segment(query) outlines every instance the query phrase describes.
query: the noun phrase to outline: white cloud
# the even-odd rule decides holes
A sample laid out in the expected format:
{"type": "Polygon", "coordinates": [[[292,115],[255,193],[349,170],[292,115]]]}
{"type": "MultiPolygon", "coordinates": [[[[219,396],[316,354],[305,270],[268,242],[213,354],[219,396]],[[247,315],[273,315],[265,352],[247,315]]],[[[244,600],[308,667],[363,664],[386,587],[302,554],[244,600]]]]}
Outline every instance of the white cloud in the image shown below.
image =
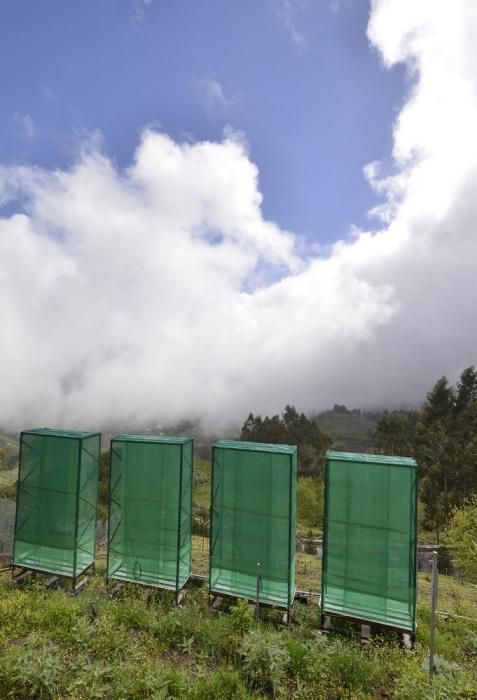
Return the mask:
{"type": "Polygon", "coordinates": [[[141,24],[145,20],[147,9],[152,5],[152,0],[132,0],[131,8],[133,25],[137,26],[141,24]]]}
{"type": "Polygon", "coordinates": [[[329,9],[332,14],[336,14],[345,10],[348,9],[352,0],[330,0],[329,5],[329,9]]]}
{"type": "Polygon", "coordinates": [[[238,93],[230,96],[226,95],[225,91],[221,83],[217,79],[215,75],[211,73],[201,78],[194,81],[194,88],[197,95],[204,107],[209,118],[220,117],[227,116],[232,108],[238,104],[240,100],[238,93]]]}
{"type": "Polygon", "coordinates": [[[288,34],[297,53],[301,54],[305,52],[308,46],[308,42],[302,32],[298,29],[297,22],[297,15],[303,12],[307,4],[307,0],[278,0],[275,6],[276,15],[288,34]]]}
{"type": "Polygon", "coordinates": [[[476,14],[474,2],[435,0],[422,12],[413,0],[383,0],[373,4],[368,34],[387,66],[405,60],[414,76],[412,91],[394,126],[395,173],[387,176],[377,164],[367,167],[367,177],[384,199],[376,214],[383,228],[375,233],[355,231],[348,241],[336,243],[326,256],[299,259],[297,238],[262,217],[257,171],[241,139],[232,134],[219,143],[180,144],[151,129],[144,134],[131,167],[121,172],[102,154],[100,145],[90,145],[72,170],[51,172],[27,167],[0,169],[0,201],[21,197],[25,212],[0,220],[0,365],[3,369],[0,422],[97,426],[107,420],[134,425],[149,420],[167,421],[197,414],[216,421],[242,420],[250,410],[278,412],[288,401],[309,409],[340,403],[356,406],[396,405],[420,400],[433,381],[445,371],[452,376],[477,359],[475,260],[477,256],[477,135],[476,14]]]}
{"type": "Polygon", "coordinates": [[[34,121],[30,114],[26,113],[21,113],[15,112],[13,115],[13,120],[18,134],[21,139],[27,141],[32,141],[34,137],[36,129],[34,121]]]}

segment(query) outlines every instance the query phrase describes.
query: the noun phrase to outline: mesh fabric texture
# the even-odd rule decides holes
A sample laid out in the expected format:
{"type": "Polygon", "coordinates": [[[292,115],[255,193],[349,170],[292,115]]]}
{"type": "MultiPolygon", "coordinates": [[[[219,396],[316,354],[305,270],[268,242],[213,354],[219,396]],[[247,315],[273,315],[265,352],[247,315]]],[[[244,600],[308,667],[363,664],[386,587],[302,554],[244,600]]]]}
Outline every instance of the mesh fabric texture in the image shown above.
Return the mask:
{"type": "Polygon", "coordinates": [[[375,622],[414,633],[416,600],[417,496],[417,465],[413,459],[375,455],[344,453],[329,451],[327,455],[325,474],[325,503],[324,546],[322,581],[322,611],[369,622],[375,622]]]}
{"type": "Polygon", "coordinates": [[[221,440],[213,446],[213,471],[212,486],[209,587],[211,591],[255,600],[257,587],[257,564],[260,563],[259,596],[261,602],[288,608],[293,603],[295,588],[296,487],[297,469],[297,447],[221,440]]]}
{"type": "Polygon", "coordinates": [[[100,434],[46,429],[34,429],[22,432],[20,442],[20,457],[13,559],[14,565],[66,576],[76,577],[94,562],[95,554],[100,434]]]}
{"type": "Polygon", "coordinates": [[[186,438],[122,435],[111,440],[111,457],[108,548],[108,577],[136,582],[179,591],[191,574],[192,530],[192,482],[193,440],[186,438]]]}

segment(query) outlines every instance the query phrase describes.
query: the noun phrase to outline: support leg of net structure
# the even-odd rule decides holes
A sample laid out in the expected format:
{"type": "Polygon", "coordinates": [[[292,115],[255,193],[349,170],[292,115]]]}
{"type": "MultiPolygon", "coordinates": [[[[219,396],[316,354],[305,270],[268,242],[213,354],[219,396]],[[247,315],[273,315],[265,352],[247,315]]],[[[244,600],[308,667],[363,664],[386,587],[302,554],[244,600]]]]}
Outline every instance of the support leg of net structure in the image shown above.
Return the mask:
{"type": "Polygon", "coordinates": [[[286,626],[290,625],[292,621],[293,611],[293,606],[289,606],[283,613],[281,620],[282,625],[286,626]]]}
{"type": "Polygon", "coordinates": [[[25,580],[28,577],[33,575],[33,571],[30,569],[22,569],[19,574],[14,575],[13,577],[13,581],[18,585],[22,584],[25,580]]]}
{"type": "Polygon", "coordinates": [[[260,572],[261,567],[260,563],[257,563],[256,574],[256,602],[255,615],[257,619],[259,618],[260,606],[260,599],[261,577],[261,570],[260,572]]]}
{"type": "Polygon", "coordinates": [[[214,611],[218,611],[222,604],[223,600],[224,599],[220,596],[216,596],[216,597],[212,599],[211,609],[214,611]]]}
{"type": "Polygon", "coordinates": [[[434,551],[432,557],[432,588],[431,611],[430,639],[429,666],[429,679],[432,684],[434,669],[435,634],[435,622],[437,603],[438,576],[437,557],[437,551],[434,551]]]}
{"type": "Polygon", "coordinates": [[[186,595],[187,591],[185,588],[180,589],[182,590],[176,592],[176,597],[175,602],[176,606],[180,606],[186,595]]]}
{"type": "Polygon", "coordinates": [[[52,575],[46,580],[45,584],[46,588],[50,589],[57,585],[60,581],[60,576],[56,575],[52,575]]]}
{"type": "Polygon", "coordinates": [[[87,578],[88,577],[84,576],[78,581],[77,577],[74,581],[73,590],[73,594],[76,595],[83,589],[87,581],[87,578]]]}
{"type": "Polygon", "coordinates": [[[88,573],[94,572],[94,562],[91,564],[78,575],[73,577],[72,582],[72,593],[75,595],[81,590],[83,589],[88,579],[88,573]]]}
{"type": "Polygon", "coordinates": [[[364,642],[370,642],[372,634],[371,633],[371,626],[366,624],[362,624],[361,627],[361,641],[364,642]]]}
{"type": "Polygon", "coordinates": [[[321,627],[322,631],[326,632],[330,632],[332,629],[332,620],[330,616],[322,613],[321,618],[321,627]]]}

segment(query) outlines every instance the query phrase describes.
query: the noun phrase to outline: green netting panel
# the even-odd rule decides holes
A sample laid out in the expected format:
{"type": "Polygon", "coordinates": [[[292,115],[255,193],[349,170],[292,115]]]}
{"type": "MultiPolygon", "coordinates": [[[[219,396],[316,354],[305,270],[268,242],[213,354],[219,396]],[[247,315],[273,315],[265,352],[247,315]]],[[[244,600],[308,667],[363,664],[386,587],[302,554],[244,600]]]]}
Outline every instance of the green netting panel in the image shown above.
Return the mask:
{"type": "Polygon", "coordinates": [[[376,455],[328,452],[325,473],[325,503],[324,548],[322,582],[322,612],[378,623],[413,632],[415,628],[417,521],[417,465],[413,459],[376,455]]]}
{"type": "Polygon", "coordinates": [[[61,575],[75,577],[95,562],[96,516],[100,443],[100,434],[44,429],[35,429],[21,433],[19,474],[17,490],[17,505],[13,559],[15,565],[61,575]]]}
{"type": "Polygon", "coordinates": [[[108,577],[141,583],[179,591],[191,574],[192,530],[192,480],[193,440],[186,438],[151,436],[120,435],[111,441],[111,457],[108,548],[108,577]]]}
{"type": "Polygon", "coordinates": [[[255,600],[257,584],[257,563],[261,564],[260,601],[288,608],[293,602],[295,591],[296,486],[297,470],[297,447],[221,440],[214,445],[211,509],[210,558],[209,587],[211,592],[223,593],[255,600]]]}

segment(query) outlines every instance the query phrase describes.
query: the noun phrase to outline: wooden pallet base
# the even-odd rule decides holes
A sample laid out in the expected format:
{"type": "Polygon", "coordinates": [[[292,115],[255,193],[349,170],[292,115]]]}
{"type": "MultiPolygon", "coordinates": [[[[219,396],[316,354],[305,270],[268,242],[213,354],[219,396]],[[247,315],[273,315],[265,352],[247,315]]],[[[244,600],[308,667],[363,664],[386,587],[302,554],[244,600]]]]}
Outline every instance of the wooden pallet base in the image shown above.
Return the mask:
{"type": "Polygon", "coordinates": [[[38,574],[45,578],[45,585],[47,589],[58,587],[61,587],[63,582],[70,581],[71,583],[71,587],[70,591],[74,596],[83,589],[88,579],[86,571],[78,577],[74,578],[57,574],[53,574],[49,576],[47,572],[28,568],[22,568],[19,573],[14,573],[16,567],[12,566],[13,581],[20,587],[26,580],[35,578],[38,574]]]}
{"type": "Polygon", "coordinates": [[[385,630],[392,631],[400,636],[401,642],[404,647],[411,650],[414,646],[415,639],[413,635],[408,632],[377,623],[368,622],[364,623],[356,619],[326,614],[322,614],[321,619],[321,633],[328,634],[333,631],[339,631],[334,629],[333,624],[334,619],[340,619],[360,625],[360,637],[362,643],[367,644],[372,641],[373,634],[380,630],[385,630]]]}

